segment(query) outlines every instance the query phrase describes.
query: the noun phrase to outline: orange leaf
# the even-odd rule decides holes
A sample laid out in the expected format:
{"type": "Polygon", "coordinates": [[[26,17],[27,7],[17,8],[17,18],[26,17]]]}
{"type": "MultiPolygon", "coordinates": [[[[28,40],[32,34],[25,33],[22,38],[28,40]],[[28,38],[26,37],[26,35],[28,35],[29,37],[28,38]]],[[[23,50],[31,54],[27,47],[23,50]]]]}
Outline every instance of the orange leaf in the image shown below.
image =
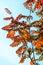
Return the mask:
{"type": "Polygon", "coordinates": [[[16,52],[16,54],[21,54],[21,53],[26,51],[26,47],[25,46],[21,46],[16,52]]]}
{"type": "Polygon", "coordinates": [[[21,58],[20,63],[23,63],[25,61],[26,57],[26,55],[25,55],[21,58]]]}
{"type": "Polygon", "coordinates": [[[22,40],[23,40],[21,36],[14,36],[12,39],[15,41],[22,42],[22,40]]]}
{"type": "Polygon", "coordinates": [[[3,30],[7,30],[11,27],[8,25],[2,28],[3,30]]]}
{"type": "Polygon", "coordinates": [[[42,44],[43,44],[43,40],[39,40],[35,43],[37,44],[35,45],[37,49],[40,49],[42,44]]]}
{"type": "Polygon", "coordinates": [[[8,35],[7,33],[7,38],[11,38],[14,37],[15,31],[11,30],[12,31],[9,31],[8,35]]]}
{"type": "Polygon", "coordinates": [[[30,61],[30,65],[35,65],[31,62],[33,61],[30,61]]]}
{"type": "Polygon", "coordinates": [[[37,9],[35,8],[40,9],[41,8],[41,4],[39,0],[37,3],[36,1],[36,5],[34,9],[35,10],[37,9]]]}
{"type": "Polygon", "coordinates": [[[23,29],[19,31],[21,31],[21,33],[26,34],[27,33],[27,29],[23,29]]]}
{"type": "Polygon", "coordinates": [[[26,33],[26,35],[24,32],[23,37],[24,39],[28,41],[29,41],[30,37],[30,34],[26,33]]]}
{"type": "Polygon", "coordinates": [[[37,0],[33,0],[33,3],[37,2],[35,1],[37,0]]]}
{"type": "Polygon", "coordinates": [[[21,43],[19,42],[12,42],[14,43],[10,44],[10,46],[14,47],[19,45],[21,43]]]}
{"type": "Polygon", "coordinates": [[[13,26],[14,24],[15,23],[10,23],[10,24],[2,28],[3,30],[7,30],[13,26]]]}

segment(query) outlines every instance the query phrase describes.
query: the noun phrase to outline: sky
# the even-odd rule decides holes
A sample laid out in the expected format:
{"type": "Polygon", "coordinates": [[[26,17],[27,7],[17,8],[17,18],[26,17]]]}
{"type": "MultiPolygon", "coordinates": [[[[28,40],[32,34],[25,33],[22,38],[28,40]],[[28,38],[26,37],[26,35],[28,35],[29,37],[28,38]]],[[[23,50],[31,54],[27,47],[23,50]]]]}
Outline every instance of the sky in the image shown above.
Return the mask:
{"type": "MultiPolygon", "coordinates": [[[[17,55],[15,52],[18,49],[18,47],[13,48],[9,46],[12,41],[12,40],[6,38],[6,34],[8,33],[6,31],[4,31],[1,28],[4,26],[10,23],[9,21],[8,22],[3,20],[4,17],[8,17],[9,15],[5,12],[5,10],[3,9],[8,8],[9,10],[11,10],[13,17],[16,18],[17,15],[19,15],[19,14],[23,14],[23,15],[29,15],[29,10],[28,10],[23,6],[23,2],[25,2],[25,0],[0,0],[0,65],[29,65],[29,59],[26,59],[26,61],[23,64],[19,64],[19,60],[21,59],[17,55]]],[[[35,12],[34,14],[33,13],[31,15],[34,16],[34,19],[33,20],[37,20],[38,19],[38,16],[36,16],[35,12]],[[36,17],[37,17],[37,18],[36,17]]],[[[42,65],[42,62],[41,65],[42,65]]]]}

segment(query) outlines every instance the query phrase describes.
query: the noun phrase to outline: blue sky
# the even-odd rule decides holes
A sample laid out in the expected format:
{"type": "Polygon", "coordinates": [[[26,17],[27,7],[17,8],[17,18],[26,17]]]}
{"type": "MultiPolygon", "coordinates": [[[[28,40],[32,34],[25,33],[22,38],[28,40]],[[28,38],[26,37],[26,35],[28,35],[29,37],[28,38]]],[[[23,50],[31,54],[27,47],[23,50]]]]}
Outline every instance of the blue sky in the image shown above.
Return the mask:
{"type": "MultiPolygon", "coordinates": [[[[1,28],[6,25],[10,23],[8,20],[8,22],[3,20],[3,18],[9,16],[5,11],[4,8],[6,8],[10,9],[14,18],[18,15],[22,13],[22,14],[29,15],[29,11],[28,10],[24,8],[23,3],[25,0],[0,0],[0,65],[29,65],[29,61],[28,63],[29,59],[26,60],[25,63],[21,64],[19,64],[19,61],[20,59],[15,52],[17,50],[17,46],[16,48],[13,48],[9,46],[12,41],[12,40],[6,38],[6,36],[7,32],[2,30],[1,28]]],[[[34,13],[30,14],[35,17],[34,18],[33,20],[37,20],[38,18],[35,13],[33,14],[34,13]],[[36,19],[36,17],[37,17],[37,18],[36,19]]]]}

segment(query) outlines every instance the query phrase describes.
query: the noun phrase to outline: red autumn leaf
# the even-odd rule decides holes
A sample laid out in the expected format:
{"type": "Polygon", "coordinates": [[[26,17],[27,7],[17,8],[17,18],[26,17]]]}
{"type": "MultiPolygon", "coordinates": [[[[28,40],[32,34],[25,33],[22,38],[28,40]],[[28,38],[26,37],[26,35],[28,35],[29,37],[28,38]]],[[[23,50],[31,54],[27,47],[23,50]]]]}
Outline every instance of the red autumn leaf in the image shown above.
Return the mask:
{"type": "Polygon", "coordinates": [[[7,30],[11,27],[8,25],[2,28],[3,30],[7,30]]]}
{"type": "Polygon", "coordinates": [[[15,21],[19,21],[22,17],[22,14],[20,14],[16,17],[15,21]]]}
{"type": "Polygon", "coordinates": [[[13,18],[11,17],[6,17],[8,18],[4,18],[4,20],[11,20],[13,18]]]}
{"type": "Polygon", "coordinates": [[[25,55],[21,58],[20,63],[23,63],[25,61],[26,57],[26,55],[25,55]]]}
{"type": "Polygon", "coordinates": [[[41,8],[41,4],[39,0],[37,3],[36,1],[36,5],[34,9],[35,10],[37,9],[35,8],[40,9],[41,8]]]}
{"type": "Polygon", "coordinates": [[[27,0],[24,4],[24,7],[25,5],[26,9],[29,9],[29,6],[33,7],[32,6],[32,2],[28,1],[27,0]]]}
{"type": "Polygon", "coordinates": [[[40,4],[42,3],[38,2],[36,4],[36,8],[40,8],[42,6],[40,4]]]}
{"type": "Polygon", "coordinates": [[[10,10],[7,8],[5,8],[5,11],[9,14],[11,14],[10,10]]]}
{"type": "Polygon", "coordinates": [[[10,24],[2,28],[3,30],[7,30],[13,26],[14,26],[14,23],[10,23],[10,24]]]}
{"type": "Polygon", "coordinates": [[[31,10],[29,11],[34,11],[32,8],[33,4],[36,3],[36,0],[27,0],[24,4],[24,5],[26,8],[27,9],[31,10]]]}
{"type": "Polygon", "coordinates": [[[12,20],[11,21],[12,23],[17,22],[17,20],[16,22],[12,16],[12,20]]]}
{"type": "Polygon", "coordinates": [[[8,35],[7,33],[7,38],[13,38],[15,33],[15,31],[11,30],[12,31],[9,31],[8,35]]]}
{"type": "Polygon", "coordinates": [[[13,43],[9,45],[12,47],[14,47],[19,45],[21,43],[19,42],[13,42],[13,43]]]}
{"type": "Polygon", "coordinates": [[[22,42],[22,40],[23,40],[21,36],[14,36],[12,39],[15,41],[22,42]]]}

